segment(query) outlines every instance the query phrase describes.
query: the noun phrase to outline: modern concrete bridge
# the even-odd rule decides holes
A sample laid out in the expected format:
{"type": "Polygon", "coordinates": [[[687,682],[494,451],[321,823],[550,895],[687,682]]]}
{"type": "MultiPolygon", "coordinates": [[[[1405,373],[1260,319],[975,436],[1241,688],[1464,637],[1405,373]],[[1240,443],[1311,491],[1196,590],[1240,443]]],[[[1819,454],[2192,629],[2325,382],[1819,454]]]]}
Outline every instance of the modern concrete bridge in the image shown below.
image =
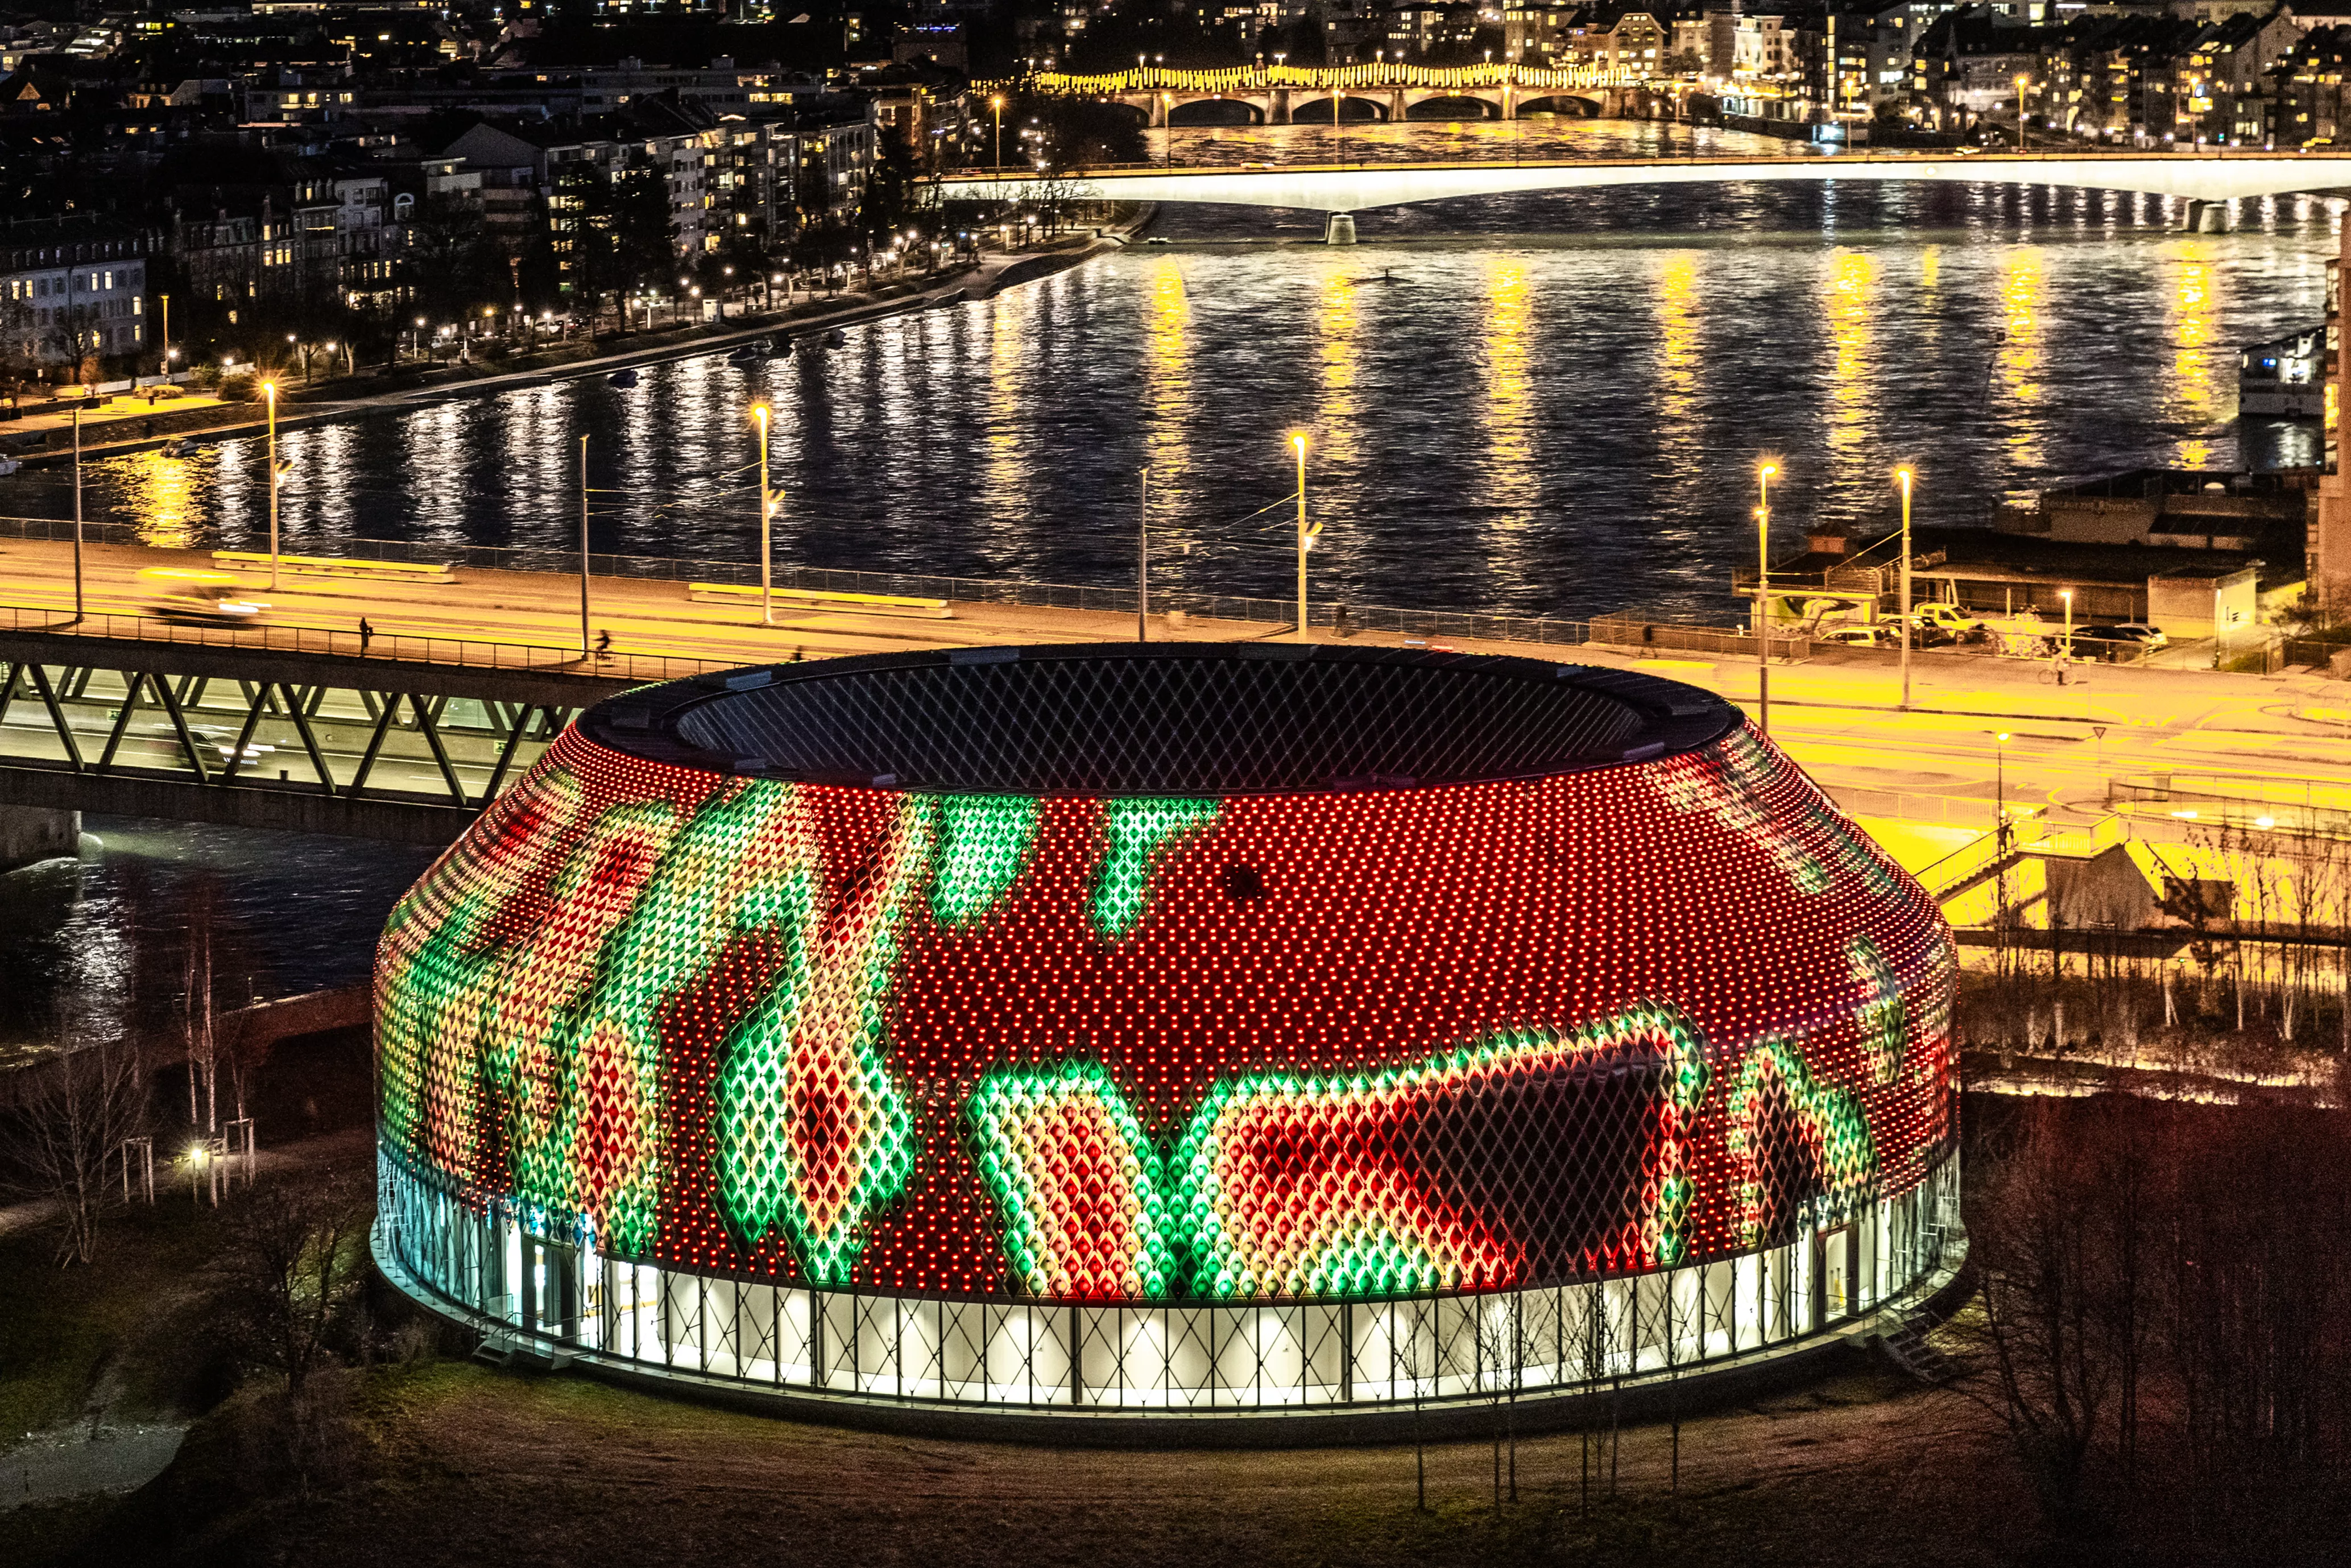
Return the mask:
{"type": "MultiPolygon", "coordinates": [[[[2245,198],[2351,188],[2351,152],[2204,152],[2137,151],[1986,153],[1866,152],[1523,162],[1405,162],[1345,165],[1100,170],[1078,172],[1056,193],[1079,200],[1240,204],[1334,214],[1327,236],[1334,243],[1352,243],[1355,211],[1448,199],[1541,191],[1662,184],[1714,184],[1744,182],[1921,182],[2064,186],[2142,193],[2188,201],[2189,224],[2213,230],[2221,226],[2220,204],[2245,198]]],[[[942,182],[948,200],[1016,199],[1037,189],[1036,175],[971,172],[942,182]]]]}

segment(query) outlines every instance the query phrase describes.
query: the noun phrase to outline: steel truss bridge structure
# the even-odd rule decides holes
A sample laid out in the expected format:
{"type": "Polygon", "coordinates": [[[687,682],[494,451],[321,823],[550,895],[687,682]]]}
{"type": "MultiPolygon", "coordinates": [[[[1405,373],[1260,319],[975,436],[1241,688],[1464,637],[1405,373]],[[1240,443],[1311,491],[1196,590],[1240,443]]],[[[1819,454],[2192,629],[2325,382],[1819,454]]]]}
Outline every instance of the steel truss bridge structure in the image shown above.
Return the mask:
{"type": "Polygon", "coordinates": [[[78,622],[49,612],[0,611],[0,804],[137,815],[430,844],[452,842],[488,802],[524,771],[582,707],[632,686],[720,666],[698,661],[618,656],[583,661],[557,648],[378,636],[363,651],[356,633],[287,630],[230,636],[132,616],[86,616],[78,622]]]}

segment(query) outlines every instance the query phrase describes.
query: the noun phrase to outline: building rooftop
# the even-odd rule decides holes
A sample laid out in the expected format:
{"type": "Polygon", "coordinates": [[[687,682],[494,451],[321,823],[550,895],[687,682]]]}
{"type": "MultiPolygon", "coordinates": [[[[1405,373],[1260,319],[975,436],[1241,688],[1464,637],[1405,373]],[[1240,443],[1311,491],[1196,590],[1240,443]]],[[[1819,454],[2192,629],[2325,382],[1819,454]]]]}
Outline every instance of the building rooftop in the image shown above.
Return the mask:
{"type": "Polygon", "coordinates": [[[725,772],[838,784],[953,792],[1084,795],[1216,795],[1383,789],[1542,777],[1677,752],[1714,741],[1740,723],[1736,710],[1710,693],[1634,673],[1523,659],[1312,644],[1167,643],[966,649],[756,668],[625,694],[582,716],[582,732],[601,744],[641,757],[725,772]]]}

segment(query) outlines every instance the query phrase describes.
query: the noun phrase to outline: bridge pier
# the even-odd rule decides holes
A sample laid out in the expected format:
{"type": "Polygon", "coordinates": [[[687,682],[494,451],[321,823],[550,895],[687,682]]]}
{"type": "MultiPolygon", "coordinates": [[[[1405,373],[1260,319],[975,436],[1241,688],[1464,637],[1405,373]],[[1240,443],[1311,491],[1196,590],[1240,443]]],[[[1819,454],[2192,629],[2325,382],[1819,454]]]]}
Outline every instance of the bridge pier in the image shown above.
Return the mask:
{"type": "Polygon", "coordinates": [[[78,852],[81,816],[78,810],[21,806],[0,806],[0,872],[44,860],[75,855],[78,852]]]}
{"type": "Polygon", "coordinates": [[[1354,217],[1352,212],[1332,212],[1326,214],[1325,244],[1329,246],[1353,246],[1358,242],[1354,217]]]}
{"type": "Polygon", "coordinates": [[[2224,203],[2191,200],[2189,204],[2184,228],[2190,232],[2209,234],[2227,233],[2226,207],[2224,203]]]}
{"type": "Polygon", "coordinates": [[[1270,124],[1287,125],[1292,123],[1290,89],[1286,88],[1275,88],[1270,94],[1267,119],[1270,124]]]}

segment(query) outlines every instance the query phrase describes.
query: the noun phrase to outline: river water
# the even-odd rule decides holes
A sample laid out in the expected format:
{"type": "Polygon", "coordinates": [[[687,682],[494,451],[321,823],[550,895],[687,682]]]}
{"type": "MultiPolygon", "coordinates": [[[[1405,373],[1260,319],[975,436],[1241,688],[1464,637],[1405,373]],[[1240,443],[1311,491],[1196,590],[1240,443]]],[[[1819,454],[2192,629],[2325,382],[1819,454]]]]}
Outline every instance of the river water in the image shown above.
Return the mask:
{"type": "MultiPolygon", "coordinates": [[[[1775,525],[1789,538],[1813,520],[1889,521],[1895,463],[1917,465],[1921,522],[1975,522],[2050,484],[2148,464],[2268,466],[2314,461],[2314,424],[2234,421],[2237,348],[2318,319],[2342,203],[2302,196],[2243,203],[2226,235],[2184,234],[2176,203],[2109,192],[1839,183],[1545,193],[1361,214],[1359,246],[1322,247],[1319,215],[1219,208],[1166,209],[1145,244],[998,298],[851,329],[847,347],[740,371],[712,356],[650,369],[633,391],[585,380],[284,434],[286,545],[309,552],[376,538],[562,548],[575,536],[577,438],[588,436],[596,549],[747,560],[757,547],[752,401],[774,403],[779,557],[815,565],[1089,583],[1130,581],[1138,487],[1148,468],[1159,582],[1276,597],[1289,591],[1290,432],[1307,432],[1317,599],[1579,616],[1638,603],[1710,618],[1729,613],[1729,572],[1750,554],[1753,463],[1776,456],[1775,525]]],[[[153,852],[241,885],[269,957],[265,994],[354,972],[413,854],[360,847],[287,884],[284,840],[136,828],[153,852]],[[293,921],[268,914],[300,892],[325,901],[293,921]]],[[[1562,121],[1178,131],[1176,162],[1609,155],[1642,149],[1788,152],[1787,144],[1722,131],[1562,121]]],[[[159,543],[255,543],[266,525],[261,444],[244,440],[94,465],[91,507],[159,543]]],[[[67,496],[52,473],[0,481],[0,513],[61,516],[67,496]]],[[[19,1018],[43,1006],[21,964],[19,1018]]]]}

